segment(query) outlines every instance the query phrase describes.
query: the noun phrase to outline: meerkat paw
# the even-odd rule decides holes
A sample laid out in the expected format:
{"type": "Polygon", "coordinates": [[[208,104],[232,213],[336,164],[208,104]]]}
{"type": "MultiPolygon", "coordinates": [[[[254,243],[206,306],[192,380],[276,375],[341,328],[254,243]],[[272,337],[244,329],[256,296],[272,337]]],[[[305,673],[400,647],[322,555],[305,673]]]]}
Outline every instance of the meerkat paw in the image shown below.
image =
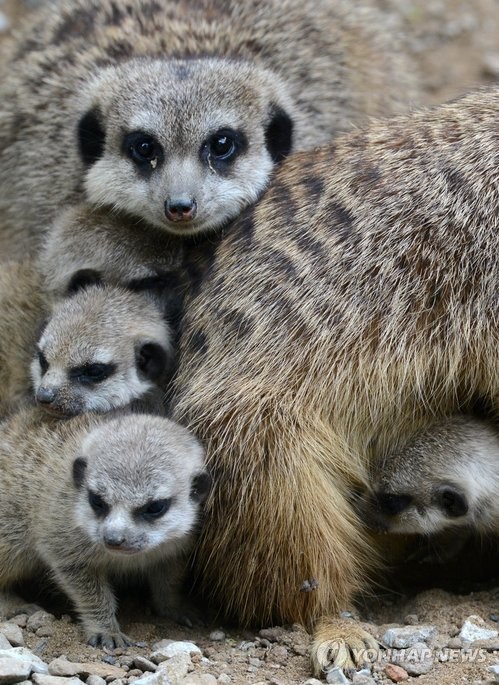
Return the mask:
{"type": "Polygon", "coordinates": [[[87,641],[88,644],[93,647],[111,650],[118,648],[125,648],[134,644],[134,642],[123,633],[120,630],[119,632],[107,633],[103,632],[94,634],[89,637],[87,641]]]}
{"type": "Polygon", "coordinates": [[[31,615],[36,612],[44,609],[40,605],[25,602],[22,598],[10,593],[1,592],[0,595],[0,617],[4,618],[8,620],[14,616],[21,614],[31,615]]]}
{"type": "Polygon", "coordinates": [[[311,660],[314,673],[318,678],[333,667],[340,667],[347,675],[351,675],[356,669],[371,668],[379,653],[379,644],[370,634],[354,622],[346,620],[323,619],[317,625],[314,632],[314,639],[311,650],[311,660]]]}

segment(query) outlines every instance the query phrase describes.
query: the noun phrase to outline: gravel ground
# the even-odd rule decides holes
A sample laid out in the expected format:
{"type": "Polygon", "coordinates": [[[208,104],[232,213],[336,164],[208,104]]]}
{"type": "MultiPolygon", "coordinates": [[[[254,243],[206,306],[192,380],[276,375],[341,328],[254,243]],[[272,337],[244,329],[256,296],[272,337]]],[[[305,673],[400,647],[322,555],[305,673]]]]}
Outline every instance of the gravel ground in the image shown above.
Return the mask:
{"type": "MultiPolygon", "coordinates": [[[[121,621],[124,629],[139,645],[132,648],[108,653],[84,645],[78,626],[69,615],[57,613],[50,600],[44,603],[44,608],[58,615],[42,612],[0,618],[0,685],[29,681],[41,685],[105,685],[112,682],[116,685],[177,685],[210,685],[221,684],[284,685],[311,683],[308,656],[311,638],[301,626],[271,627],[254,632],[216,623],[200,628],[189,629],[154,619],[139,602],[127,599],[122,608],[121,621]]],[[[358,685],[387,685],[394,682],[416,682],[420,685],[455,685],[499,682],[499,586],[495,585],[458,595],[432,588],[410,597],[400,592],[365,601],[361,614],[352,614],[352,620],[360,621],[384,646],[381,659],[374,664],[370,672],[356,675],[352,681],[358,685]]],[[[437,103],[477,86],[499,80],[499,0],[375,0],[387,17],[387,30],[393,30],[394,20],[402,20],[408,35],[408,49],[420,74],[424,101],[437,103]]],[[[22,14],[41,0],[0,0],[0,35],[6,35],[22,14]]],[[[323,676],[330,682],[347,683],[342,673],[332,672],[323,676]]],[[[439,586],[448,569],[436,570],[439,586]]]]}

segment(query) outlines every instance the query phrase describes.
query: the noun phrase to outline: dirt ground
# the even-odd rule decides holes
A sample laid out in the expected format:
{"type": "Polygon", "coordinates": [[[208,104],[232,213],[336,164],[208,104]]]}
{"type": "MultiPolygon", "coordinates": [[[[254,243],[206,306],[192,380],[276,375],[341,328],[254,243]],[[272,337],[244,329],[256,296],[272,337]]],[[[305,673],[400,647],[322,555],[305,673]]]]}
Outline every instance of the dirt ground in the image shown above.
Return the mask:
{"type": "MultiPolygon", "coordinates": [[[[193,641],[203,652],[192,657],[193,674],[211,674],[213,678],[195,682],[283,685],[304,683],[310,676],[308,654],[311,638],[301,626],[267,628],[260,631],[244,630],[215,622],[205,627],[188,629],[171,623],[158,622],[139,604],[127,601],[122,612],[122,624],[125,631],[143,646],[108,655],[83,644],[78,626],[66,614],[56,619],[47,630],[23,631],[27,646],[35,651],[45,662],[64,654],[72,661],[103,661],[124,666],[128,674],[122,683],[130,683],[141,674],[132,661],[135,655],[150,656],[153,643],[164,638],[193,641]]],[[[424,100],[435,104],[479,85],[499,80],[499,0],[375,0],[387,18],[386,31],[394,30],[394,19],[401,20],[408,37],[407,49],[413,57],[422,83],[424,100]]],[[[352,620],[360,620],[376,638],[381,639],[389,624],[404,625],[424,624],[436,627],[438,635],[427,642],[434,664],[426,675],[411,676],[407,682],[416,682],[420,685],[456,685],[493,682],[487,667],[499,663],[499,638],[472,645],[471,651],[466,651],[457,636],[465,619],[473,614],[481,617],[489,629],[499,631],[499,577],[462,594],[435,589],[426,590],[412,596],[401,591],[390,594],[383,592],[364,602],[360,613],[355,612],[352,620]]],[[[0,0],[0,12],[14,25],[26,9],[38,1],[0,0]]],[[[374,664],[371,677],[381,685],[393,682],[385,673],[386,660],[374,664]]],[[[435,569],[435,585],[444,583],[446,574],[457,570],[453,568],[435,569]]],[[[359,677],[354,682],[372,683],[359,677]]],[[[25,620],[21,617],[17,620],[22,625],[25,620]]]]}

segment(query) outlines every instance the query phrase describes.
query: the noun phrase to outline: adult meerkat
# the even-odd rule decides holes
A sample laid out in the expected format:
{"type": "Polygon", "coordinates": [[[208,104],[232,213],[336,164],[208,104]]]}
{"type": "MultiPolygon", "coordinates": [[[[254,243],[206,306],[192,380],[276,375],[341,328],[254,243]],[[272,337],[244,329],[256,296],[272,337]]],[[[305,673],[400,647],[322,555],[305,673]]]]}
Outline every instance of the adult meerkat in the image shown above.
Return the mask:
{"type": "Polygon", "coordinates": [[[381,457],[373,463],[370,480],[370,493],[360,502],[362,517],[370,526],[383,532],[413,534],[434,535],[450,529],[454,530],[464,528],[481,533],[499,532],[499,508],[497,494],[499,483],[499,428],[491,422],[463,416],[454,416],[430,425],[416,434],[399,450],[381,457]]]}
{"type": "Polygon", "coordinates": [[[0,461],[2,476],[0,491],[0,523],[2,544],[0,548],[0,587],[5,593],[14,582],[46,570],[74,604],[87,640],[91,645],[112,648],[129,644],[129,640],[121,631],[116,616],[117,605],[112,588],[112,579],[137,575],[150,581],[153,602],[157,613],[174,616],[179,608],[178,584],[183,556],[189,548],[200,506],[209,486],[209,478],[203,467],[203,449],[197,440],[184,428],[164,418],[129,414],[110,418],[89,414],[63,421],[51,420],[35,409],[15,416],[0,427],[0,461]]]}
{"type": "MultiPolygon", "coordinates": [[[[499,137],[499,90],[480,91],[450,104],[379,122],[341,137],[332,145],[287,159],[259,204],[247,211],[220,242],[210,268],[186,307],[172,415],[191,427],[207,446],[209,467],[224,486],[210,503],[197,552],[197,566],[203,587],[229,613],[246,622],[301,622],[309,625],[345,606],[366,583],[375,564],[375,549],[348,499],[352,484],[366,485],[369,456],[391,450],[436,416],[460,412],[477,395],[499,406],[499,261],[499,137]]],[[[330,635],[359,646],[347,625],[336,631],[327,621],[318,631],[313,656],[317,671],[327,662],[330,635]]],[[[338,661],[351,668],[347,649],[338,661]]]]}
{"type": "MultiPolygon", "coordinates": [[[[46,410],[59,416],[67,416],[89,411],[103,412],[139,401],[146,402],[160,389],[164,389],[173,369],[174,354],[171,329],[156,303],[141,293],[136,293],[114,286],[103,286],[99,284],[86,287],[56,305],[36,345],[36,353],[31,364],[33,387],[37,402],[46,410]]],[[[79,272],[72,278],[80,279],[79,272]]]]}
{"type": "Polygon", "coordinates": [[[319,0],[312,5],[296,0],[201,0],[192,3],[173,0],[133,0],[123,7],[112,0],[61,0],[31,15],[13,41],[0,81],[3,107],[0,119],[0,181],[2,188],[3,239],[15,249],[33,248],[33,240],[53,219],[59,209],[86,197],[91,203],[121,210],[169,232],[185,235],[216,229],[229,221],[263,192],[272,170],[290,151],[314,147],[367,114],[391,112],[403,92],[406,103],[412,91],[410,71],[401,54],[395,54],[393,30],[388,37],[384,19],[367,0],[361,8],[345,0],[319,0]]]}

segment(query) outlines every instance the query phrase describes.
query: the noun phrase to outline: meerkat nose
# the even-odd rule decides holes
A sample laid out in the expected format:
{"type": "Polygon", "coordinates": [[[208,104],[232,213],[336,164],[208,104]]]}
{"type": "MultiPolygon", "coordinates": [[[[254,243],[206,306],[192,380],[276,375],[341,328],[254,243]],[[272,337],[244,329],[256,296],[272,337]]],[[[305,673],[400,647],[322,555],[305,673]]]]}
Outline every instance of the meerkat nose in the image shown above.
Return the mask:
{"type": "Polygon", "coordinates": [[[165,203],[165,214],[168,219],[175,222],[186,221],[190,221],[196,216],[197,208],[197,204],[195,198],[168,198],[165,203]]]}
{"type": "Polygon", "coordinates": [[[36,400],[42,404],[52,404],[56,398],[57,393],[55,389],[50,387],[44,386],[40,386],[36,393],[36,400]]]}
{"type": "Polygon", "coordinates": [[[121,547],[125,541],[125,537],[122,533],[115,531],[109,531],[104,534],[104,542],[108,547],[117,548],[121,547]]]}

